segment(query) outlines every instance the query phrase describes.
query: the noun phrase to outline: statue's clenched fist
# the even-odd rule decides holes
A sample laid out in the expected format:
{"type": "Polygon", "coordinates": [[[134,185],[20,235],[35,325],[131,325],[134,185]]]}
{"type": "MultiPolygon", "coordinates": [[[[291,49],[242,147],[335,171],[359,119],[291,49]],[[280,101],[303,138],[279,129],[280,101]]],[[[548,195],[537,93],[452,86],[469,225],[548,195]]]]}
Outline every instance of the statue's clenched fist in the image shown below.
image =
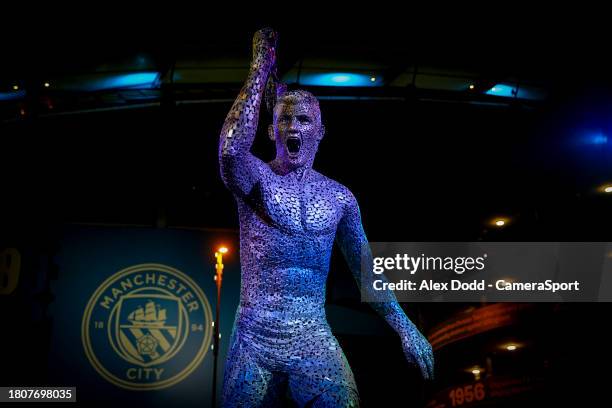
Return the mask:
{"type": "Polygon", "coordinates": [[[276,50],[277,34],[272,28],[263,28],[256,32],[253,37],[253,64],[259,67],[271,67],[275,64],[276,50]]]}

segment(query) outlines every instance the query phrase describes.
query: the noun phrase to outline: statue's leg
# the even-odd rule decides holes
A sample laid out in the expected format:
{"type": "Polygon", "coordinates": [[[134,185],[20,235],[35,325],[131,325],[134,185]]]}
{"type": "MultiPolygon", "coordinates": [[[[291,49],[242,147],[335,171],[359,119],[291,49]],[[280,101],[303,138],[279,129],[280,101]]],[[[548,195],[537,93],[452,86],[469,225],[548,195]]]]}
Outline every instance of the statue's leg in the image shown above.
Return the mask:
{"type": "Polygon", "coordinates": [[[356,390],[347,386],[335,385],[325,390],[321,395],[320,395],[306,405],[306,407],[313,408],[350,408],[359,407],[359,398],[356,390]]]}
{"type": "Polygon", "coordinates": [[[305,344],[301,345],[302,352],[299,359],[295,358],[290,370],[289,385],[292,397],[300,407],[359,407],[359,398],[356,385],[352,371],[336,339],[326,330],[316,332],[305,344]]]}
{"type": "Polygon", "coordinates": [[[326,380],[319,380],[309,377],[303,377],[299,379],[295,376],[290,382],[291,395],[299,407],[320,408],[352,408],[359,407],[359,396],[357,390],[354,385],[350,385],[346,383],[341,383],[333,384],[326,380]]]}
{"type": "MultiPolygon", "coordinates": [[[[243,342],[237,340],[232,342],[226,363],[223,388],[222,407],[226,408],[237,407],[274,407],[279,405],[286,392],[287,383],[286,378],[269,370],[259,361],[256,351],[250,348],[243,342]]],[[[240,338],[239,333],[235,338],[240,338]]]]}

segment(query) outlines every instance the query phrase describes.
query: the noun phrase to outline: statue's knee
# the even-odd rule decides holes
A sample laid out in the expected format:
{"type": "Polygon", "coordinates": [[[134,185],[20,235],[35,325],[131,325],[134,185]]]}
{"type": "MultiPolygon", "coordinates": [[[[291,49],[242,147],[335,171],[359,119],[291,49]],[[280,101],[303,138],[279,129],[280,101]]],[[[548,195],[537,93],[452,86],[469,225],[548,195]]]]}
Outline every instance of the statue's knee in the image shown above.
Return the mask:
{"type": "Polygon", "coordinates": [[[344,386],[334,386],[329,388],[323,393],[311,401],[307,406],[313,408],[354,408],[359,407],[359,397],[356,390],[350,387],[344,386]]]}

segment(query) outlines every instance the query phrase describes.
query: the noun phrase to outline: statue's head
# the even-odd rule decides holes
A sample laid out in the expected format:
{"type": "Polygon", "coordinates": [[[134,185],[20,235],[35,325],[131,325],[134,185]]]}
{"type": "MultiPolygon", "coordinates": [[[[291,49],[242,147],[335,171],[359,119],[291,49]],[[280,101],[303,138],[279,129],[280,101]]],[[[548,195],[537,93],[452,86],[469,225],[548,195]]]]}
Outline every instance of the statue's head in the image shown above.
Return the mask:
{"type": "Polygon", "coordinates": [[[321,115],[318,100],[310,92],[302,90],[286,91],[277,101],[273,113],[273,122],[268,129],[270,139],[274,141],[276,146],[276,160],[284,167],[291,170],[306,166],[311,167],[320,142],[324,136],[325,130],[321,120],[321,115]]]}

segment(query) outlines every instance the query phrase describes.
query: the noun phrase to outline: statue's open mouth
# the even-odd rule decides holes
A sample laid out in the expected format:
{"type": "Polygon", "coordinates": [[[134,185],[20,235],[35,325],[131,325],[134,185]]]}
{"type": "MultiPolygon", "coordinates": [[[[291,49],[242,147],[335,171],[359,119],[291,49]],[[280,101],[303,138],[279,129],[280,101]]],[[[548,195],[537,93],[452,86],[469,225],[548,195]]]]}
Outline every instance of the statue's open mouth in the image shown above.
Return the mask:
{"type": "Polygon", "coordinates": [[[289,137],[286,142],[287,148],[290,154],[297,154],[299,151],[301,147],[301,141],[299,138],[295,137],[289,137]]]}

